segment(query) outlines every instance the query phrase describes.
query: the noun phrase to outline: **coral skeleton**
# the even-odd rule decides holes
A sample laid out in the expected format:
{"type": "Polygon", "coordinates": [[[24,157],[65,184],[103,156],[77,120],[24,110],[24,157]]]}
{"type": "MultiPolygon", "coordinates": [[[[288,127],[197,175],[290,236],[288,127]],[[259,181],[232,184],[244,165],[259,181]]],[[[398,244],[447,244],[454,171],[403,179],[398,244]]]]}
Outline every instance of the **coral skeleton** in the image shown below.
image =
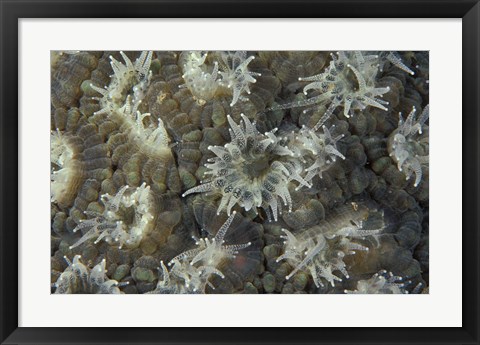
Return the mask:
{"type": "Polygon", "coordinates": [[[93,99],[98,100],[101,108],[96,114],[111,114],[123,107],[127,106],[132,108],[132,113],[136,113],[136,110],[145,96],[146,90],[150,83],[152,74],[150,68],[153,52],[144,51],[134,63],[130,60],[124,52],[120,52],[125,64],[110,56],[111,66],[114,73],[111,77],[110,84],[103,88],[90,84],[91,88],[102,95],[101,97],[93,97],[93,99]]]}
{"type": "Polygon", "coordinates": [[[252,56],[248,57],[246,51],[238,51],[234,53],[221,53],[220,69],[219,73],[221,76],[220,84],[225,87],[231,90],[233,95],[232,101],[229,106],[235,105],[240,100],[245,100],[244,93],[250,94],[250,84],[257,82],[255,78],[262,75],[260,73],[249,71],[248,64],[256,57],[252,56]]]}
{"type": "Polygon", "coordinates": [[[210,146],[209,150],[217,156],[210,159],[205,166],[209,169],[205,174],[210,176],[205,183],[187,190],[183,195],[184,196],[194,193],[217,191],[223,195],[218,208],[218,214],[225,208],[229,216],[234,205],[238,204],[248,211],[260,207],[264,209],[269,219],[277,220],[277,216],[282,210],[281,201],[291,212],[292,202],[288,186],[291,181],[296,181],[302,186],[310,186],[301,176],[302,168],[294,154],[286,145],[286,139],[275,135],[277,129],[261,134],[246,116],[242,114],[242,120],[239,125],[229,116],[227,116],[230,127],[231,142],[221,146],[210,146]]]}
{"type": "Polygon", "coordinates": [[[354,240],[363,240],[368,237],[373,238],[378,245],[378,237],[382,232],[384,227],[382,219],[378,228],[371,228],[363,219],[369,211],[362,206],[362,210],[351,211],[338,215],[329,221],[322,221],[318,225],[303,231],[296,235],[286,229],[282,229],[284,233],[283,237],[285,246],[284,253],[275,261],[287,260],[294,268],[286,277],[287,281],[299,271],[309,272],[313,279],[314,283],[317,287],[324,287],[322,278],[326,280],[331,286],[335,286],[335,281],[342,282],[336,270],[346,278],[350,278],[343,258],[348,255],[353,255],[358,251],[369,251],[368,247],[354,240]]]}
{"type": "Polygon", "coordinates": [[[408,181],[415,174],[414,186],[417,187],[421,181],[422,177],[422,166],[428,166],[428,136],[422,135],[424,130],[429,128],[425,127],[425,123],[428,119],[429,115],[429,106],[427,105],[418,119],[416,117],[416,108],[414,107],[405,121],[400,112],[399,117],[398,128],[390,135],[388,145],[390,156],[397,164],[398,170],[404,172],[408,181]]]}
{"type": "Polygon", "coordinates": [[[85,214],[94,218],[81,221],[73,231],[76,232],[80,230],[84,233],[82,237],[69,248],[74,248],[91,239],[95,239],[95,244],[103,240],[112,245],[117,245],[120,249],[125,245],[130,248],[138,245],[146,233],[150,231],[153,224],[154,215],[153,202],[153,198],[150,192],[150,187],[143,183],[140,187],[134,188],[127,186],[123,186],[116,195],[112,196],[108,194],[104,194],[101,198],[105,207],[103,213],[91,211],[85,211],[85,214]]]}
{"type": "Polygon", "coordinates": [[[81,262],[81,256],[76,254],[71,262],[66,256],[64,258],[68,264],[68,266],[53,285],[56,289],[54,294],[73,294],[77,293],[88,294],[122,294],[119,287],[129,284],[127,283],[120,283],[115,280],[108,279],[106,275],[106,260],[104,259],[94,267],[90,269],[81,262]]]}
{"type": "Polygon", "coordinates": [[[180,254],[173,258],[168,264],[171,268],[169,273],[162,261],[161,264],[162,275],[163,279],[159,280],[157,287],[154,293],[171,293],[172,290],[176,293],[204,293],[206,286],[215,289],[209,278],[214,275],[225,278],[224,274],[219,269],[222,263],[229,258],[235,258],[239,251],[250,246],[251,242],[240,244],[225,244],[225,236],[236,214],[235,210],[232,214],[220,228],[213,238],[203,238],[196,240],[196,247],[180,254]]]}

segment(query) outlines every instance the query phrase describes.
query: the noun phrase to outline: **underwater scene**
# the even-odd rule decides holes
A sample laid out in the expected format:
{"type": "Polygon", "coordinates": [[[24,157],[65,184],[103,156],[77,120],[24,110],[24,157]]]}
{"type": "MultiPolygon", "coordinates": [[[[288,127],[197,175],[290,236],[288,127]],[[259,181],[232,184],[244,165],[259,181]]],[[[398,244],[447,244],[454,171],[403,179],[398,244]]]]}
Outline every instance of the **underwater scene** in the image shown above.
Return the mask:
{"type": "Polygon", "coordinates": [[[423,51],[73,51],[51,51],[51,293],[62,294],[410,294],[429,293],[429,52],[423,51]]]}

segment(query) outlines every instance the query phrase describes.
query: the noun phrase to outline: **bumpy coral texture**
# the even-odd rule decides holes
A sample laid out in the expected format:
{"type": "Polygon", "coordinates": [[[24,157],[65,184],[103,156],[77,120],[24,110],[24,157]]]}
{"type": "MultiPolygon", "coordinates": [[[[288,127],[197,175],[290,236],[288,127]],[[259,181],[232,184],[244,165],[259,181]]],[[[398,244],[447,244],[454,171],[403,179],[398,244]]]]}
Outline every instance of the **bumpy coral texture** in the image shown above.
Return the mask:
{"type": "Polygon", "coordinates": [[[429,52],[363,51],[248,51],[70,51],[51,53],[51,293],[204,293],[209,294],[300,293],[333,294],[356,293],[428,293],[429,283],[429,52]]]}

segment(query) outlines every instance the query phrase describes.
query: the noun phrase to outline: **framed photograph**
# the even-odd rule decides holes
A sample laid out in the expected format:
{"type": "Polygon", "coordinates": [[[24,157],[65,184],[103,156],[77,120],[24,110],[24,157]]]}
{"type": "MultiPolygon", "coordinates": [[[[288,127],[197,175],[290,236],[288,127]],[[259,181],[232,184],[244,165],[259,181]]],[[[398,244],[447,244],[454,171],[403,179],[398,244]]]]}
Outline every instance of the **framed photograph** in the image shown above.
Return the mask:
{"type": "Polygon", "coordinates": [[[480,6],[477,1],[338,1],[334,3],[319,0],[303,2],[191,1],[18,2],[1,0],[1,146],[1,314],[1,344],[127,344],[220,343],[230,344],[371,343],[446,343],[478,344],[478,124],[480,6]]]}

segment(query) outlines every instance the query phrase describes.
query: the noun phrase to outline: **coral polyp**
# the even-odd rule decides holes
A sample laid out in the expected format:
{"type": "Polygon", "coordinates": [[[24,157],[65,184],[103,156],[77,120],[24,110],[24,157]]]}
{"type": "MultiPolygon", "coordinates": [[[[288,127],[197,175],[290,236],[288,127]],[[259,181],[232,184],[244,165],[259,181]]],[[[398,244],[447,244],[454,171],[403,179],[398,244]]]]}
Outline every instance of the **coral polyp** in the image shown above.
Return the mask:
{"type": "Polygon", "coordinates": [[[247,247],[252,243],[248,243],[240,245],[224,245],[224,237],[232,221],[236,214],[235,210],[218,231],[214,239],[202,238],[195,242],[197,248],[182,254],[173,259],[179,260],[185,257],[192,257],[190,263],[193,265],[198,262],[202,262],[203,265],[212,266],[216,267],[224,258],[230,256],[234,257],[239,252],[237,251],[247,247]]]}
{"type": "Polygon", "coordinates": [[[417,187],[421,181],[423,175],[422,170],[422,166],[427,167],[429,158],[428,149],[428,127],[425,128],[425,123],[428,119],[429,115],[429,107],[427,104],[420,116],[416,119],[416,108],[414,107],[405,121],[400,112],[399,117],[398,128],[390,135],[388,143],[388,149],[392,158],[397,164],[398,170],[405,173],[406,179],[409,180],[415,174],[414,187],[417,187]],[[423,132],[427,129],[427,133],[423,132]]]}
{"type": "Polygon", "coordinates": [[[224,275],[217,269],[210,267],[202,267],[198,268],[192,265],[187,261],[180,261],[175,259],[170,262],[171,269],[170,272],[161,260],[160,265],[161,278],[158,282],[156,288],[148,294],[187,294],[204,293],[207,286],[213,289],[215,289],[208,279],[213,275],[217,275],[223,279],[224,275]]]}
{"type": "Polygon", "coordinates": [[[235,105],[240,100],[245,100],[244,93],[250,94],[250,84],[257,83],[255,77],[261,76],[261,74],[249,70],[248,66],[251,61],[255,59],[255,56],[251,56],[247,58],[247,54],[246,51],[238,51],[234,53],[221,53],[220,68],[219,74],[221,75],[220,84],[225,87],[231,90],[232,94],[232,99],[230,106],[235,105]]]}
{"type": "Polygon", "coordinates": [[[292,146],[295,153],[306,165],[304,180],[310,182],[314,176],[318,176],[322,177],[322,173],[330,168],[337,158],[345,159],[345,157],[337,148],[337,142],[344,137],[344,133],[333,137],[332,134],[335,129],[335,124],[329,130],[326,126],[322,126],[322,132],[318,132],[314,129],[310,129],[304,126],[299,132],[296,138],[298,144],[292,146]]]}
{"type": "Polygon", "coordinates": [[[182,53],[183,67],[183,73],[182,77],[186,83],[179,86],[188,88],[199,105],[203,105],[210,100],[216,95],[217,91],[220,86],[220,82],[218,78],[218,62],[214,62],[214,67],[210,68],[204,63],[208,54],[196,51],[186,52],[182,53]]]}
{"type": "Polygon", "coordinates": [[[300,175],[301,171],[292,151],[286,145],[286,139],[275,135],[276,129],[262,134],[256,129],[255,124],[242,114],[242,120],[239,125],[229,116],[227,116],[230,127],[231,142],[221,146],[210,146],[209,150],[217,156],[209,160],[205,166],[209,169],[204,175],[211,175],[204,184],[187,190],[182,196],[186,196],[193,193],[217,191],[223,195],[218,208],[218,213],[225,209],[229,216],[234,205],[238,204],[247,211],[259,207],[263,208],[270,219],[277,220],[277,214],[282,211],[281,201],[291,212],[292,202],[288,188],[291,181],[296,181],[301,185],[310,186],[300,175]]]}
{"type": "Polygon", "coordinates": [[[164,125],[163,121],[159,117],[157,126],[150,124],[149,126],[145,126],[144,119],[152,115],[148,113],[141,114],[138,110],[134,119],[134,123],[131,134],[135,137],[135,139],[142,143],[153,151],[156,149],[164,149],[169,150],[168,144],[170,139],[164,125]]]}
{"type": "Polygon", "coordinates": [[[95,239],[95,244],[103,240],[110,244],[118,246],[120,249],[125,245],[128,247],[134,247],[138,245],[142,239],[152,228],[154,216],[153,201],[149,186],[144,183],[139,188],[132,188],[128,186],[123,186],[116,195],[103,194],[101,198],[104,205],[104,209],[102,213],[94,211],[85,211],[86,215],[94,218],[80,221],[80,223],[72,232],[76,232],[80,230],[84,233],[82,237],[70,247],[72,249],[91,239],[95,239]]]}
{"type": "Polygon", "coordinates": [[[347,280],[349,276],[344,258],[349,255],[354,255],[358,251],[368,251],[370,247],[356,241],[363,240],[367,237],[371,237],[376,243],[384,227],[382,219],[375,229],[368,225],[365,221],[371,211],[362,205],[357,210],[349,208],[352,206],[344,206],[338,210],[336,215],[332,216],[328,221],[322,221],[318,224],[295,235],[286,229],[282,229],[284,233],[283,237],[285,246],[284,253],[275,261],[287,260],[294,268],[286,277],[287,281],[301,270],[309,272],[317,288],[324,287],[323,279],[334,287],[336,281],[341,282],[340,272],[347,280]]]}
{"type": "Polygon", "coordinates": [[[152,59],[152,52],[144,51],[137,60],[133,63],[124,52],[120,52],[125,64],[118,61],[112,56],[110,56],[111,66],[114,73],[111,77],[110,84],[102,88],[92,84],[89,86],[103,96],[101,97],[95,97],[94,99],[98,100],[101,108],[96,114],[104,113],[108,114],[118,110],[126,106],[132,107],[134,113],[145,96],[146,90],[150,82],[152,74],[151,75],[150,66],[152,59]],[[131,98],[127,98],[130,94],[131,98]]]}
{"type": "Polygon", "coordinates": [[[78,140],[63,134],[58,130],[51,133],[51,155],[50,155],[52,167],[50,191],[51,201],[63,206],[69,206],[72,202],[84,178],[83,165],[79,159],[80,149],[78,140]]]}
{"type": "Polygon", "coordinates": [[[358,281],[356,290],[345,290],[345,293],[350,294],[403,294],[408,293],[404,288],[406,284],[401,276],[396,276],[391,272],[387,272],[386,270],[382,270],[379,272],[374,274],[370,279],[358,281]]]}
{"type": "Polygon", "coordinates": [[[206,287],[215,288],[209,279],[213,274],[223,279],[225,276],[220,270],[222,263],[229,259],[234,259],[239,252],[253,244],[250,242],[239,244],[225,244],[225,237],[235,217],[236,213],[235,210],[232,214],[218,230],[215,236],[212,239],[207,237],[196,240],[194,248],[181,253],[170,260],[168,264],[171,268],[169,273],[162,261],[161,264],[163,279],[158,281],[156,293],[164,293],[167,291],[174,291],[182,293],[187,291],[198,292],[204,292],[206,287]]]}
{"type": "Polygon", "coordinates": [[[230,106],[234,106],[239,100],[244,101],[248,99],[244,94],[250,94],[250,84],[257,83],[255,77],[261,76],[261,73],[250,71],[248,67],[249,63],[256,58],[253,56],[247,57],[246,51],[226,52],[220,52],[217,56],[220,60],[215,62],[210,66],[206,64],[207,53],[196,51],[190,52],[184,52],[181,57],[183,74],[182,77],[185,83],[179,86],[188,88],[199,105],[203,106],[208,101],[220,94],[229,94],[233,97],[230,106]]]}
{"type": "Polygon", "coordinates": [[[329,118],[338,106],[343,106],[343,115],[348,118],[353,115],[356,110],[362,111],[368,106],[372,106],[386,111],[388,102],[382,99],[383,95],[389,91],[390,87],[377,87],[376,82],[376,78],[379,70],[378,59],[378,55],[367,55],[362,52],[340,52],[331,55],[332,60],[322,73],[308,77],[299,77],[298,80],[304,82],[311,82],[303,88],[303,92],[306,96],[310,90],[314,91],[310,98],[282,106],[279,108],[285,108],[311,106],[323,106],[328,107],[324,115],[329,118]]]}
{"type": "Polygon", "coordinates": [[[329,66],[323,74],[305,78],[298,78],[302,81],[313,81],[304,87],[303,92],[306,94],[308,90],[321,90],[322,93],[315,102],[321,101],[326,97],[331,100],[327,114],[331,112],[338,106],[343,104],[343,114],[348,118],[351,114],[351,110],[363,110],[368,106],[372,106],[384,110],[388,109],[384,106],[389,104],[380,97],[391,89],[387,88],[377,88],[374,82],[378,72],[378,66],[376,60],[377,56],[365,55],[361,52],[346,53],[338,52],[338,58],[332,54],[332,60],[329,66]]]}
{"type": "Polygon", "coordinates": [[[124,132],[127,132],[130,138],[136,145],[153,154],[157,151],[162,151],[170,152],[169,144],[170,139],[161,118],[158,118],[158,123],[156,126],[151,119],[151,113],[141,113],[140,111],[132,109],[129,104],[130,95],[128,96],[126,105],[120,109],[117,113],[111,115],[113,118],[123,125],[124,132]],[[146,119],[150,120],[147,123],[146,119]]]}
{"type": "Polygon", "coordinates": [[[118,288],[127,284],[129,283],[120,283],[115,280],[109,279],[106,275],[106,261],[104,258],[101,262],[91,269],[81,262],[81,256],[76,254],[71,262],[67,257],[64,257],[68,265],[68,266],[53,285],[55,289],[55,294],[119,294],[124,293],[118,288]]]}

